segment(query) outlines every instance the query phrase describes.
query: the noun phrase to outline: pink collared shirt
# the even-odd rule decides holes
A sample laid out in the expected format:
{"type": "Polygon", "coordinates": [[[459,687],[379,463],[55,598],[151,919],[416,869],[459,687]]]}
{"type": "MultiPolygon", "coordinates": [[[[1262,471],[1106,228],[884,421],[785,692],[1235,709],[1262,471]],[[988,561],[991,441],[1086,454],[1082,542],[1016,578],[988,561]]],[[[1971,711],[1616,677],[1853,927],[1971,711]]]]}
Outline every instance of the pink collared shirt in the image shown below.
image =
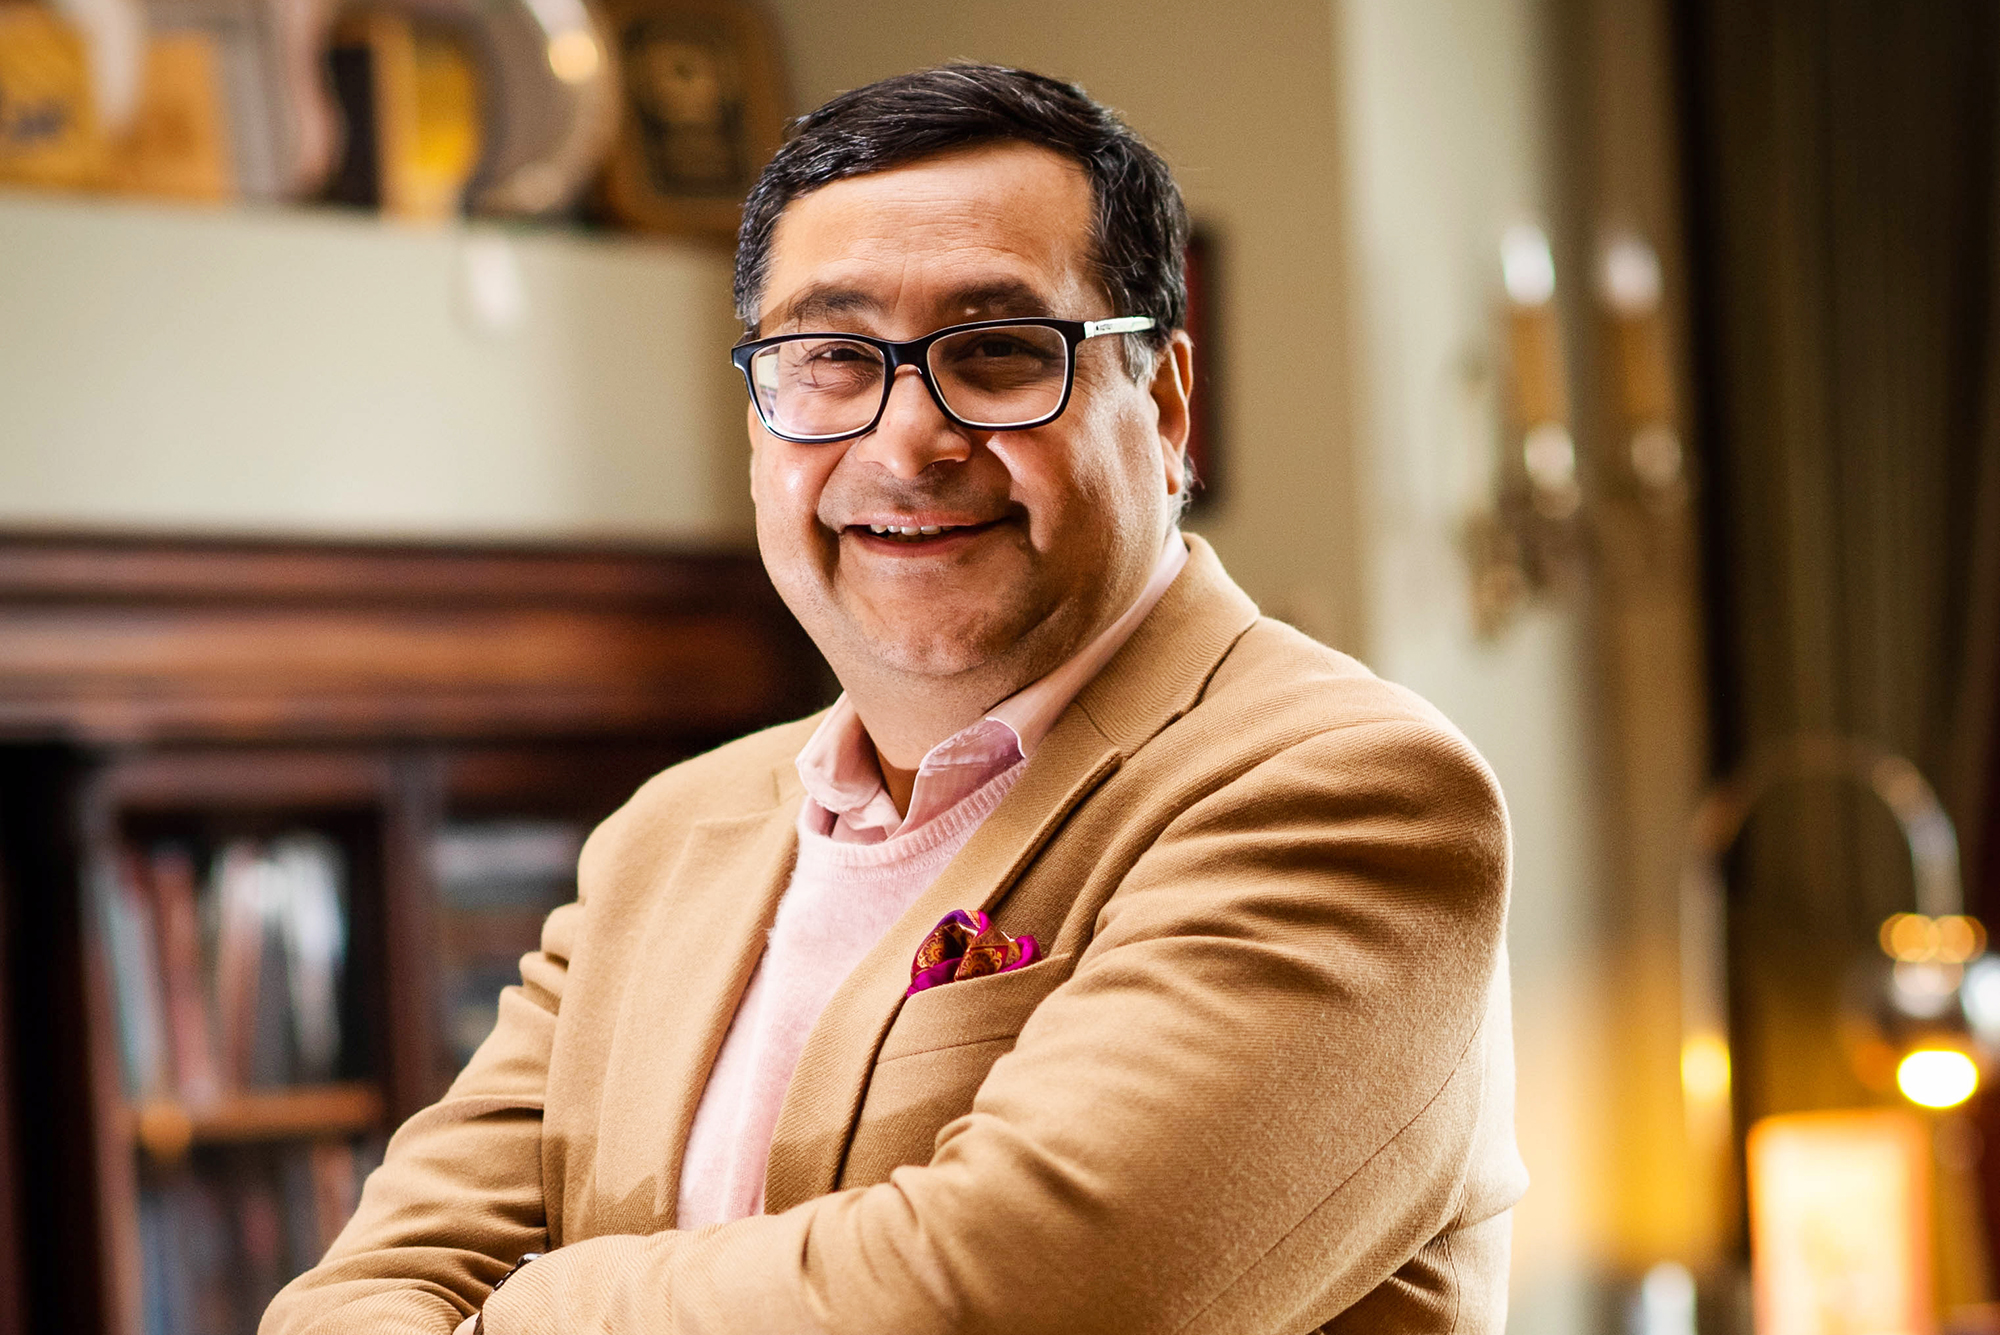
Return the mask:
{"type": "Polygon", "coordinates": [[[852,704],[842,695],[795,762],[807,794],[798,816],[798,855],[763,956],[741,1000],[694,1117],[681,1170],[676,1227],[690,1229],[762,1213],[766,1160],[786,1090],[812,1027],[841,982],[932,881],[1003,799],[1063,710],[1120,649],[1185,566],[1189,551],[1177,530],[1170,533],[1144,589],[1131,607],[1077,654],[926,754],[919,766],[907,815],[898,812],[882,781],[873,746],[852,704]]]}

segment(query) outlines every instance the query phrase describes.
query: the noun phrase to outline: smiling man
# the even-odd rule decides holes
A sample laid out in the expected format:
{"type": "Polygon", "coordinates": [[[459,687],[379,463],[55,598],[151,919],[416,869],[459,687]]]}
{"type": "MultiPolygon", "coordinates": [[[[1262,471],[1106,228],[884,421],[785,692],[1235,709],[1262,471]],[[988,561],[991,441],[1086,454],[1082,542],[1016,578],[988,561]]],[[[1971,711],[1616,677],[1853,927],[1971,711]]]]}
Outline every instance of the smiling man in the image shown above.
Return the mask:
{"type": "Polygon", "coordinates": [[[272,1304],[265,1332],[761,1332],[1498,1332],[1504,1319],[1509,1210],[1524,1184],[1511,1133],[1512,1076],[1503,931],[1509,867],[1505,813],[1489,770],[1442,716],[1346,657],[1260,616],[1202,541],[1179,533],[1194,354],[1182,326],[1185,212],[1165,164],[1113,115],[1070,86],[1018,70],[955,64],[848,92],[802,120],[748,199],[736,264],[758,540],[768,571],[845,688],[832,709],[681,764],[650,781],[585,847],[578,902],[554,913],[490,1037],[443,1100],[405,1124],[329,1256],[272,1304]]]}

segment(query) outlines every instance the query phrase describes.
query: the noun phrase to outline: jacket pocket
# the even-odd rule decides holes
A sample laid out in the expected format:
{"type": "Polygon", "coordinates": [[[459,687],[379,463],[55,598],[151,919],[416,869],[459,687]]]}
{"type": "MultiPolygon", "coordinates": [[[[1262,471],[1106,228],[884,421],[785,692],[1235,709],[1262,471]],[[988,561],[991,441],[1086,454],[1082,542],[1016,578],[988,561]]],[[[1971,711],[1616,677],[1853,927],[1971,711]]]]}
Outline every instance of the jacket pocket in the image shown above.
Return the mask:
{"type": "Polygon", "coordinates": [[[1035,962],[1021,969],[936,986],[905,1000],[878,1053],[877,1066],[930,1051],[1014,1038],[1043,999],[1071,975],[1074,965],[1073,953],[1035,962]]]}
{"type": "Polygon", "coordinates": [[[1034,1007],[1071,975],[1075,959],[1067,954],[1009,972],[939,986],[906,999],[879,1052],[840,1178],[841,1187],[885,1182],[897,1167],[928,1163],[940,1130],[971,1110],[973,1101],[994,1063],[1010,1051],[1034,1007]]]}

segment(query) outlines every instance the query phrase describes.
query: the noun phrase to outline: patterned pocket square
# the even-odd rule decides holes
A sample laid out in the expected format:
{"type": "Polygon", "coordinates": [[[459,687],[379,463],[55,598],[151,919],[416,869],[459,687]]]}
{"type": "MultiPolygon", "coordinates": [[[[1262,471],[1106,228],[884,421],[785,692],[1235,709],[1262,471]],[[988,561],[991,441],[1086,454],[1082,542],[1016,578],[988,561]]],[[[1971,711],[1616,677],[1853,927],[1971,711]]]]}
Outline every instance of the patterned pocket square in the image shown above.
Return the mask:
{"type": "Polygon", "coordinates": [[[911,967],[912,981],[905,995],[911,995],[941,984],[1018,969],[1039,958],[1040,952],[1034,936],[1025,934],[1013,939],[992,924],[985,912],[954,910],[941,920],[916,951],[911,967]]]}

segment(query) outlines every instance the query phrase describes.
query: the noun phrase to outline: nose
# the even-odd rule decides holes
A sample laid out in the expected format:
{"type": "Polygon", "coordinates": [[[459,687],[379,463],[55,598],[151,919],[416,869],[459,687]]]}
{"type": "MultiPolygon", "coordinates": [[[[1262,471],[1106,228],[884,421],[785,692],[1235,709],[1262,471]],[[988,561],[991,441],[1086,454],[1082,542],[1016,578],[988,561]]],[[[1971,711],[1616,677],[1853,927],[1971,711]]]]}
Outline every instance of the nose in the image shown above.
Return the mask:
{"type": "Polygon", "coordinates": [[[970,457],[972,445],[965,433],[942,414],[915,366],[898,367],[882,416],[873,431],[857,441],[852,451],[862,459],[882,466],[897,477],[912,479],[939,461],[962,461],[970,457]]]}

